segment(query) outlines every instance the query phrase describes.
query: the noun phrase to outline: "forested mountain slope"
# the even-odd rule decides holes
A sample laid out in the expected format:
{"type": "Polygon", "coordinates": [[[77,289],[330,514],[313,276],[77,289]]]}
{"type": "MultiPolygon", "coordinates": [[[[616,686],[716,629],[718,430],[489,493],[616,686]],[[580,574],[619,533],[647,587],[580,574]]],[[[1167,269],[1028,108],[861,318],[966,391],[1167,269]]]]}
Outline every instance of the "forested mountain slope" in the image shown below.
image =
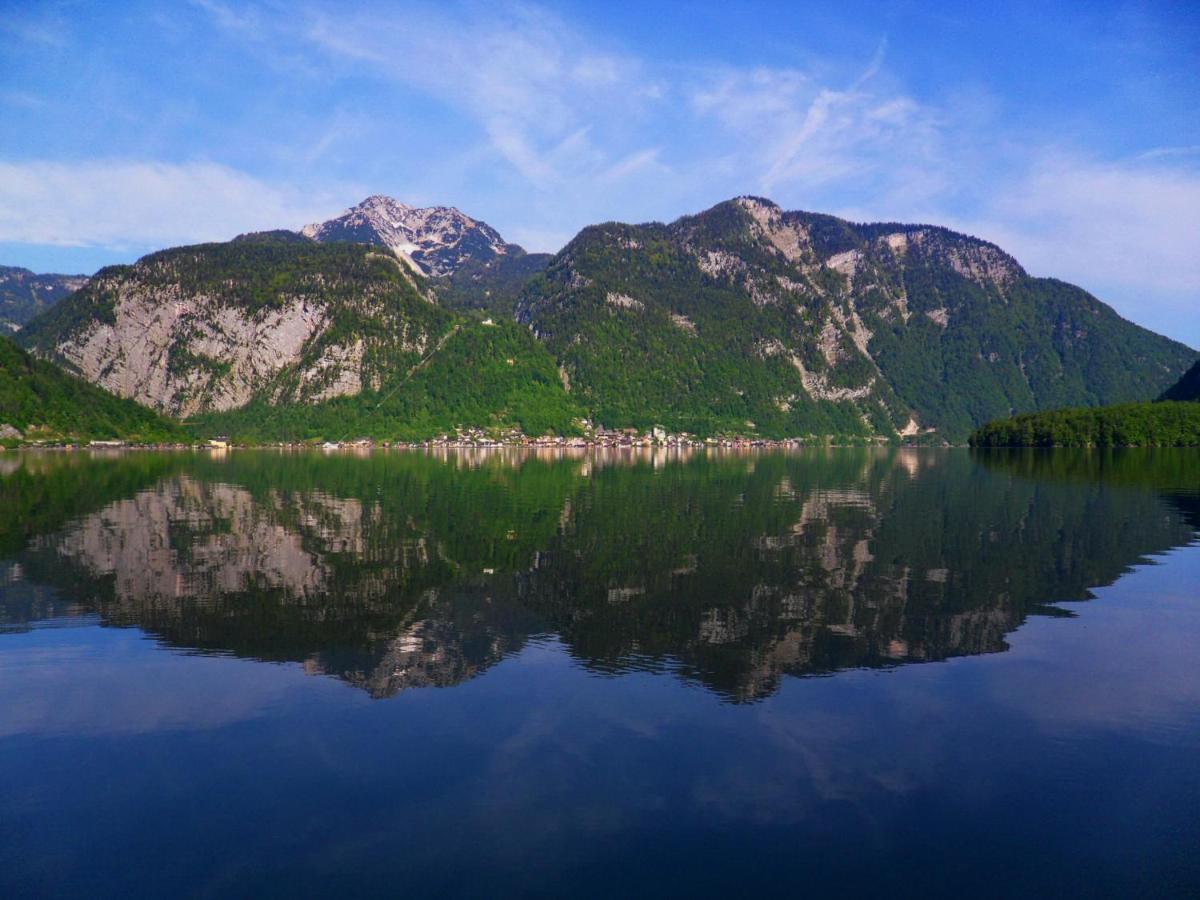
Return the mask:
{"type": "Polygon", "coordinates": [[[934,433],[958,441],[983,422],[1016,411],[1150,399],[1176,379],[1195,353],[1184,346],[1123,320],[1110,308],[1074,285],[1029,276],[1011,256],[989,243],[934,226],[887,224],[858,225],[828,216],[782,210],[769,201],[745,196],[667,225],[604,224],[585,229],[533,280],[517,304],[517,317],[536,331],[563,364],[577,398],[608,425],[640,425],[658,422],[691,430],[727,429],[772,434],[934,433]]]}
{"type": "Polygon", "coordinates": [[[669,224],[606,224],[586,228],[554,258],[524,253],[485,225],[450,208],[415,209],[378,197],[306,232],[274,231],[150,254],[132,265],[107,268],[23,329],[19,341],[109,391],[172,415],[255,439],[426,436],[464,426],[571,432],[583,416],[610,428],[661,426],[702,436],[721,433],[773,437],[892,438],[960,442],[984,422],[1022,412],[1151,400],[1170,386],[1196,357],[1191,349],[1132,324],[1076,286],[1028,275],[1014,259],[993,244],[930,225],[856,224],[825,215],[784,211],[769,201],[745,196],[669,224]]]}
{"type": "Polygon", "coordinates": [[[117,397],[91,385],[48,362],[34,358],[8,339],[0,336],[0,443],[11,444],[21,441],[111,439],[150,442],[182,440],[185,436],[178,425],[129,400],[117,397]]]}

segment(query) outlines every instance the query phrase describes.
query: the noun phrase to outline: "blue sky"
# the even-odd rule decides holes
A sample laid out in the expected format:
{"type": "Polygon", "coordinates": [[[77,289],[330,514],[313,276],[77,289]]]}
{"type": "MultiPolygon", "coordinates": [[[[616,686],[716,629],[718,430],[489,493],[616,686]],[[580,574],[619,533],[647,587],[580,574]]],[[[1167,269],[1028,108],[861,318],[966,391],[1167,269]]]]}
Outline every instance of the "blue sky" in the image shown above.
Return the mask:
{"type": "Polygon", "coordinates": [[[167,245],[225,238],[249,229],[294,227],[335,214],[370,193],[387,193],[412,204],[453,204],[531,249],[556,250],[585,224],[606,220],[669,220],[744,192],[768,196],[782,205],[864,219],[941,223],[996,241],[1034,273],[1077,282],[1141,324],[1200,347],[1200,12],[1194,4],[916,3],[441,3],[19,2],[0,0],[0,262],[47,271],[87,271],[167,245]]]}

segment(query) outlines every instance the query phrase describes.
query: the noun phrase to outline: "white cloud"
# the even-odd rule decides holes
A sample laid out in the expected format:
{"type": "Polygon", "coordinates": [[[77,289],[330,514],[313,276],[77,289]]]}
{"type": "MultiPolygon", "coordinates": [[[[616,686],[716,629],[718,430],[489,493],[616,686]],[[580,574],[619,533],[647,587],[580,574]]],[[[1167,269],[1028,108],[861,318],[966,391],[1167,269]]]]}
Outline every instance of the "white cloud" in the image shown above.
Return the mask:
{"type": "Polygon", "coordinates": [[[298,226],[334,214],[346,206],[344,198],[363,191],[313,192],[269,184],[237,170],[209,162],[174,164],[149,161],[97,161],[70,163],[36,162],[0,162],[0,241],[48,245],[117,247],[135,245],[161,246],[209,240],[225,240],[242,231],[298,226]]]}
{"type": "MultiPolygon", "coordinates": [[[[969,210],[958,209],[935,202],[916,207],[912,214],[899,217],[941,224],[990,240],[1014,255],[1031,274],[1058,278],[1083,287],[1133,321],[1196,346],[1200,341],[1200,255],[1196,251],[1200,225],[1200,171],[1169,158],[1104,161],[1060,151],[1047,151],[1025,166],[994,178],[969,210]]],[[[855,218],[872,218],[870,210],[842,210],[855,218]]]]}
{"type": "Polygon", "coordinates": [[[1112,284],[1166,291],[1194,291],[1200,298],[1200,254],[1196,245],[1200,235],[1200,172],[1163,165],[1095,161],[1074,156],[1056,155],[1037,161],[1022,179],[996,194],[989,206],[1001,229],[1010,233],[1030,265],[1047,272],[1087,273],[1112,284]]]}

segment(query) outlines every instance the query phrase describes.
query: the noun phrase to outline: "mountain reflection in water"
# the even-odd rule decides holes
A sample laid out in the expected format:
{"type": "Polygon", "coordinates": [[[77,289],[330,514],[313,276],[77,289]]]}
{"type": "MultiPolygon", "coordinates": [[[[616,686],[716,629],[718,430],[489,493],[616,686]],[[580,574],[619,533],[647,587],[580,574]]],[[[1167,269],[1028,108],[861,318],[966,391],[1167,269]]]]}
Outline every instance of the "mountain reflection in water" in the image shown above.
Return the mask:
{"type": "Polygon", "coordinates": [[[24,455],[2,458],[0,502],[13,513],[0,528],[0,628],[12,631],[48,619],[95,616],[105,625],[138,628],[178,650],[298,663],[384,698],[409,688],[456,685],[543,636],[554,635],[586,669],[612,675],[638,670],[672,673],[732,701],[751,701],[774,692],[781,678],[1004,651],[1006,636],[1032,614],[1071,615],[1054,603],[1083,600],[1146,556],[1191,542],[1200,523],[1198,457],[1185,451],[1004,453],[862,449],[738,455],[595,453],[557,455],[376,453],[364,456],[245,452],[227,454],[24,455]]]}

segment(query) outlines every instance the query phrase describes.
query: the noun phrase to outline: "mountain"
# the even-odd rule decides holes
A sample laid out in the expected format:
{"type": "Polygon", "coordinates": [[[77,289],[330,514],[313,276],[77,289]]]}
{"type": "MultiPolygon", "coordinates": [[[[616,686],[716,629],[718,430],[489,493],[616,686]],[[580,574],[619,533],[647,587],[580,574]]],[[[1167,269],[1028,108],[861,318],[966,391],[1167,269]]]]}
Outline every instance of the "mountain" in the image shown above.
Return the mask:
{"type": "Polygon", "coordinates": [[[81,275],[37,274],[25,268],[0,266],[0,331],[17,331],[31,319],[86,283],[88,277],[81,275]]]}
{"type": "Polygon", "coordinates": [[[1014,259],[993,244],[931,225],[854,224],[831,216],[782,210],[770,201],[745,196],[669,224],[605,224],[586,228],[554,258],[526,254],[487,227],[450,208],[418,210],[375,196],[339,218],[299,233],[281,230],[242,235],[230,242],[175,248],[148,255],[132,265],[108,267],[20,331],[19,343],[121,396],[250,440],[367,436],[421,438],[467,426],[565,432],[585,415],[610,428],[657,426],[693,433],[962,441],[984,422],[1026,411],[1150,400],[1172,384],[1194,359],[1194,350],[1134,325],[1076,286],[1028,275],[1014,259]]]}
{"type": "Polygon", "coordinates": [[[21,342],[39,354],[55,359],[94,383],[167,414],[185,417],[202,411],[234,409],[258,398],[272,402],[315,402],[377,386],[394,371],[412,367],[452,327],[451,316],[428,300],[420,281],[393,255],[365,245],[294,242],[268,234],[249,240],[175,248],[147,255],[132,265],[102,268],[85,287],[34,321],[20,334],[21,342]]]}
{"type": "Polygon", "coordinates": [[[0,443],[11,444],[21,440],[122,439],[140,442],[181,441],[185,436],[178,425],[131,401],[114,396],[64,371],[51,363],[32,357],[7,338],[0,337],[0,443]]]}
{"type": "Polygon", "coordinates": [[[586,228],[532,280],[516,304],[516,317],[533,329],[559,360],[576,399],[606,426],[665,426],[702,433],[720,430],[775,436],[813,434],[935,436],[960,442],[979,424],[1012,412],[1151,399],[1173,382],[1195,355],[1189,348],[1130,323],[1080,288],[1056,280],[1032,277],[1009,255],[993,244],[931,225],[857,224],[821,214],[784,211],[768,200],[744,196],[667,225],[610,223],[586,228]]]}
{"type": "Polygon", "coordinates": [[[531,278],[546,268],[553,256],[546,253],[527,253],[510,249],[509,253],[484,262],[466,261],[445,278],[435,280],[431,286],[440,304],[452,309],[487,311],[506,318],[512,318],[516,303],[531,278]]]}
{"type": "Polygon", "coordinates": [[[199,419],[202,427],[250,440],[363,436],[422,438],[466,425],[522,428],[528,433],[569,431],[580,413],[563,388],[556,363],[528,331],[513,323],[461,316],[436,304],[427,290],[428,282],[390,253],[363,243],[317,243],[290,232],[264,232],[221,243],[176,248],[148,255],[133,265],[104,268],[85,287],[21,331],[23,344],[103,387],[169,415],[199,419]]]}
{"type": "Polygon", "coordinates": [[[467,262],[485,263],[513,253],[524,254],[522,248],[506,243],[496,231],[485,223],[472,219],[453,207],[414,208],[383,195],[373,195],[334,219],[305,226],[300,234],[319,242],[352,242],[385,246],[400,257],[412,262],[421,274],[438,277],[450,275],[467,262]]]}
{"type": "Polygon", "coordinates": [[[1186,401],[1195,401],[1200,400],[1200,361],[1197,361],[1177,382],[1164,392],[1161,399],[1165,400],[1186,401]]]}
{"type": "Polygon", "coordinates": [[[373,195],[335,219],[306,226],[300,233],[286,233],[321,242],[351,242],[385,246],[431,280],[430,287],[442,305],[452,309],[476,309],[510,317],[516,301],[528,280],[548,264],[552,254],[530,254],[516,244],[508,243],[488,224],[471,218],[452,207],[414,208],[382,195],[373,195]]]}

